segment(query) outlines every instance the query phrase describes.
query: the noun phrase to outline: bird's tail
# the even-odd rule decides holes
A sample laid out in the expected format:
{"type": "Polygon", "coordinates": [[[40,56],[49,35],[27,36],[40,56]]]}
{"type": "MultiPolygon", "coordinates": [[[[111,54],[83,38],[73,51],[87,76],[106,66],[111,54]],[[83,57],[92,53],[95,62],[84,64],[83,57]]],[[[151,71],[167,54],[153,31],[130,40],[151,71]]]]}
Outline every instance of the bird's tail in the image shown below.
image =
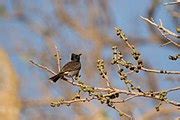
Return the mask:
{"type": "Polygon", "coordinates": [[[50,78],[49,78],[51,82],[56,82],[58,79],[63,77],[63,73],[61,72],[56,75],[50,78]]]}

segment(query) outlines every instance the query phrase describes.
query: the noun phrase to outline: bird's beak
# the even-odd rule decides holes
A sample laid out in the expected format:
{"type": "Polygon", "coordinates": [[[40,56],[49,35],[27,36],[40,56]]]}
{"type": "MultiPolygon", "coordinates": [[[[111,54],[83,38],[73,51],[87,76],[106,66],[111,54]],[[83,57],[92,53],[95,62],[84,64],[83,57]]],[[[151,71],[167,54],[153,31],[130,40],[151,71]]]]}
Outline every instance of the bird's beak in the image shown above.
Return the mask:
{"type": "Polygon", "coordinates": [[[79,54],[80,57],[82,54],[79,54]]]}

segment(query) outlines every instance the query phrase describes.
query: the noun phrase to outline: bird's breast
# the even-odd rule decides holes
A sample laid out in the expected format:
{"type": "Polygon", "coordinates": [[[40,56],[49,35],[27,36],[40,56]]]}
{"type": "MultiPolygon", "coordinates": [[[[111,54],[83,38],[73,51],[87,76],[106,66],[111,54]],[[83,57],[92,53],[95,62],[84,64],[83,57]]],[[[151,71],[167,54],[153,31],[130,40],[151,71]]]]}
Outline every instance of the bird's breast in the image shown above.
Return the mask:
{"type": "Polygon", "coordinates": [[[74,70],[76,71],[66,72],[63,74],[67,77],[73,77],[78,74],[79,70],[74,70]]]}

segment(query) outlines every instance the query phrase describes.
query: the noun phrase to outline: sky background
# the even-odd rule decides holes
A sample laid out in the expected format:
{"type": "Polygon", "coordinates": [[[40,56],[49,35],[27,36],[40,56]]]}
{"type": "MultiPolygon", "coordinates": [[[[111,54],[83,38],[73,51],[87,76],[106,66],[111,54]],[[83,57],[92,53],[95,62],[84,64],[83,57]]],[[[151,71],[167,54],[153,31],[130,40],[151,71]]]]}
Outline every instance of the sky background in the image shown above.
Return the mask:
{"type": "MultiPolygon", "coordinates": [[[[90,41],[85,41],[79,36],[77,32],[73,31],[67,26],[61,23],[57,19],[57,17],[54,13],[54,9],[52,4],[50,0],[0,0],[0,48],[3,48],[8,54],[16,71],[21,82],[21,94],[22,98],[28,99],[32,99],[36,100],[44,96],[39,88],[44,86],[40,84],[48,85],[54,97],[64,96],[59,89],[59,85],[52,85],[48,84],[47,80],[50,75],[46,73],[40,69],[32,66],[29,62],[30,58],[42,64],[41,57],[43,52],[48,52],[51,60],[53,55],[52,55],[47,46],[42,35],[35,31],[36,27],[41,30],[48,27],[52,27],[59,32],[57,36],[53,37],[54,40],[57,44],[62,54],[62,64],[68,61],[71,53],[84,51],[83,55],[84,54],[88,54],[89,50],[95,49],[93,47],[94,43],[90,41]],[[19,9],[23,9],[24,13],[24,16],[17,17],[18,11],[19,9]],[[29,27],[29,24],[33,24],[33,27],[29,27]],[[62,36],[59,39],[58,35],[62,36]]],[[[173,48],[168,46],[160,47],[161,43],[149,42],[147,38],[151,35],[147,23],[142,20],[140,17],[141,16],[147,17],[147,10],[151,5],[152,1],[148,0],[147,1],[143,0],[134,1],[128,0],[111,0],[109,2],[112,18],[114,22],[110,28],[104,30],[108,32],[108,35],[113,37],[115,42],[119,40],[115,33],[114,27],[121,27],[125,32],[128,36],[135,37],[144,38],[146,43],[140,46],[137,46],[139,51],[141,51],[143,60],[148,60],[148,64],[152,65],[156,69],[180,70],[180,61],[170,61],[168,58],[169,55],[174,55],[179,53],[179,49],[173,48]]],[[[163,4],[159,4],[156,10],[154,19],[158,24],[160,19],[161,19],[165,27],[175,32],[176,27],[174,23],[171,15],[168,9],[172,9],[171,6],[164,6],[163,4]]],[[[156,75],[159,79],[158,81],[159,89],[167,89],[179,86],[180,82],[167,80],[167,77],[170,77],[174,78],[173,74],[169,76],[165,75],[156,75]]],[[[83,0],[80,0],[79,8],[82,13],[77,13],[80,11],[75,9],[70,5],[66,4],[65,8],[69,13],[76,17],[80,14],[84,14],[87,10],[86,6],[83,4],[83,0]]],[[[101,57],[109,59],[112,55],[111,46],[104,47],[103,53],[101,57]]],[[[60,107],[57,111],[46,106],[47,114],[55,114],[62,110],[60,107]]],[[[170,95],[172,99],[180,100],[180,94],[177,92],[175,92],[170,95]]],[[[82,67],[87,65],[83,62],[92,57],[82,56],[82,67]]],[[[88,20],[89,16],[85,16],[80,19],[85,25],[88,20]]],[[[32,109],[27,109],[22,115],[22,119],[26,120],[26,114],[32,109]]],[[[116,81],[112,84],[123,86],[122,84],[116,81]]],[[[67,108],[62,108],[65,113],[71,110],[67,108]]],[[[145,75],[142,74],[142,80],[145,75]]],[[[112,75],[116,80],[118,76],[115,77],[112,75]]],[[[162,1],[160,3],[163,3],[167,1],[162,1]]],[[[111,113],[115,114],[111,110],[110,114],[111,113]]],[[[43,108],[36,108],[38,109],[44,109],[43,108]]],[[[113,118],[117,120],[117,117],[113,118]]],[[[83,72],[81,72],[83,77],[83,72]]],[[[107,111],[110,109],[108,107],[107,111]]]]}

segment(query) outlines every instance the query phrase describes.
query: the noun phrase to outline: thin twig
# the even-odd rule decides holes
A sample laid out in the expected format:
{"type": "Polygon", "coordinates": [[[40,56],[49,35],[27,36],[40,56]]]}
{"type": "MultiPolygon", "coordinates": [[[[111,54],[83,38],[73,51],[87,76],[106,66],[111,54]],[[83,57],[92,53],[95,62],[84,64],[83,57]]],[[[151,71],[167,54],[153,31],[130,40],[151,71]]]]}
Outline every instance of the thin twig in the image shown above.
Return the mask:
{"type": "MultiPolygon", "coordinates": [[[[155,21],[150,20],[147,18],[140,16],[142,19],[154,26],[160,31],[163,36],[164,37],[173,44],[178,47],[180,47],[180,45],[169,38],[168,39],[167,35],[170,35],[176,38],[180,38],[180,35],[177,34],[169,30],[164,27],[161,20],[160,19],[160,24],[159,25],[154,22],[155,21]]],[[[169,42],[164,44],[163,45],[163,46],[169,44],[169,42]]]]}
{"type": "Polygon", "coordinates": [[[105,71],[105,67],[104,62],[103,60],[98,60],[97,63],[97,67],[100,73],[100,74],[105,81],[107,86],[107,87],[112,88],[112,87],[107,74],[107,71],[105,71]]]}
{"type": "Polygon", "coordinates": [[[31,63],[36,66],[49,72],[55,75],[57,74],[52,70],[47,67],[36,63],[32,60],[30,60],[30,64],[31,63]]]}
{"type": "Polygon", "coordinates": [[[180,74],[180,71],[173,71],[163,70],[149,69],[143,67],[140,69],[146,72],[158,73],[165,74],[180,74]]]}
{"type": "Polygon", "coordinates": [[[60,61],[60,57],[58,49],[55,43],[54,46],[56,51],[56,55],[57,63],[58,71],[59,73],[61,68],[60,61]]]}
{"type": "Polygon", "coordinates": [[[175,91],[180,90],[180,87],[175,87],[177,88],[172,88],[165,91],[169,93],[170,92],[171,92],[175,91]]]}
{"type": "Polygon", "coordinates": [[[51,102],[51,105],[55,107],[56,106],[65,105],[69,105],[75,103],[85,102],[89,102],[94,99],[96,98],[93,97],[91,98],[86,98],[78,99],[66,100],[62,99],[55,101],[51,102]]]}
{"type": "Polygon", "coordinates": [[[105,75],[105,78],[104,78],[106,82],[107,87],[112,88],[111,84],[107,75],[105,75]]]}
{"type": "Polygon", "coordinates": [[[121,116],[125,116],[131,120],[133,120],[133,117],[124,112],[123,112],[119,110],[114,106],[108,106],[110,107],[117,111],[120,115],[121,116]]]}
{"type": "Polygon", "coordinates": [[[180,4],[180,2],[178,1],[174,2],[172,2],[164,3],[165,7],[167,5],[173,5],[178,4],[176,5],[180,4]]]}
{"type": "Polygon", "coordinates": [[[162,36],[168,40],[169,41],[162,45],[163,46],[170,44],[168,43],[173,43],[175,46],[180,47],[180,45],[172,40],[166,36],[164,32],[159,29],[158,29],[162,35],[162,36]]]}
{"type": "Polygon", "coordinates": [[[180,107],[180,102],[169,100],[168,99],[164,101],[167,103],[178,107],[180,107]]]}
{"type": "Polygon", "coordinates": [[[167,29],[163,26],[162,27],[162,22],[161,25],[157,25],[156,23],[152,21],[147,18],[140,16],[142,19],[151,24],[159,29],[161,29],[167,33],[177,38],[180,37],[180,36],[171,31],[167,29]]]}
{"type": "Polygon", "coordinates": [[[131,96],[125,99],[116,101],[112,101],[112,103],[122,103],[130,100],[136,97],[138,97],[138,95],[133,95],[135,96],[131,96]]]}
{"type": "Polygon", "coordinates": [[[161,47],[165,46],[171,43],[171,41],[169,41],[161,45],[161,47]]]}

